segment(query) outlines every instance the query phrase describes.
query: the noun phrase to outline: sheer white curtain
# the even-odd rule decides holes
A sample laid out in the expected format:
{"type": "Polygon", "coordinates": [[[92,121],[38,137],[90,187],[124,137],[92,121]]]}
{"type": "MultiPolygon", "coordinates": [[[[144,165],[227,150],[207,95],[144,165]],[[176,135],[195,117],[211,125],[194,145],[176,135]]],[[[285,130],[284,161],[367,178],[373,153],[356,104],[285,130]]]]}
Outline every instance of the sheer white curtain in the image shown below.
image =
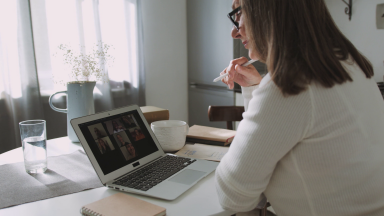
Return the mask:
{"type": "MultiPolygon", "coordinates": [[[[0,112],[1,120],[6,119],[7,126],[0,124],[0,140],[8,142],[0,145],[0,152],[20,146],[18,124],[21,120],[41,118],[47,120],[47,132],[48,138],[52,138],[66,135],[66,114],[54,112],[50,109],[47,101],[49,96],[55,92],[65,90],[66,86],[57,81],[68,81],[69,69],[63,65],[62,59],[53,56],[58,50],[59,44],[69,44],[75,49],[89,52],[92,46],[100,41],[113,47],[108,53],[115,58],[112,67],[107,67],[108,82],[98,82],[94,91],[95,105],[96,112],[132,104],[145,105],[144,91],[145,87],[142,47],[140,1],[131,0],[21,0],[16,1],[0,0],[0,112]]],[[[57,97],[55,106],[65,108],[65,97],[57,97]]]]}
{"type": "Polygon", "coordinates": [[[1,121],[0,128],[0,153],[20,146],[19,129],[18,122],[28,119],[42,119],[44,118],[37,77],[34,55],[33,44],[28,1],[16,1],[0,0],[0,117],[1,121]]]}

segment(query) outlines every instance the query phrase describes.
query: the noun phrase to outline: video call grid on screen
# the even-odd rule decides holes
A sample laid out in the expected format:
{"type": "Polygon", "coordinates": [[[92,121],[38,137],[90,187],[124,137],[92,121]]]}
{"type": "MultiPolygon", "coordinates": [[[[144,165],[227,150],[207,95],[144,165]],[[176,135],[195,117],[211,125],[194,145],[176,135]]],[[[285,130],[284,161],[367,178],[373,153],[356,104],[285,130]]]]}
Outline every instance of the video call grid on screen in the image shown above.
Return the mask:
{"type": "Polygon", "coordinates": [[[155,143],[151,137],[140,117],[137,111],[132,111],[85,123],[78,125],[96,159],[104,175],[106,175],[124,166],[140,159],[157,151],[158,149],[155,143]]]}

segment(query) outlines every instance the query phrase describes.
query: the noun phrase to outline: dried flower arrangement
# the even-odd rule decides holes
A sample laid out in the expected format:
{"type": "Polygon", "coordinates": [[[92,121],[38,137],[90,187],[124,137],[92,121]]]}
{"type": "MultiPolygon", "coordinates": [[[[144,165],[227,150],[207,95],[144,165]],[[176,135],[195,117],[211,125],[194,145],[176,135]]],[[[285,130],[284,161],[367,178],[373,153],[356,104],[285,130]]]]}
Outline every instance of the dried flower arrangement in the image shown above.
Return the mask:
{"type": "MultiPolygon", "coordinates": [[[[63,63],[68,66],[70,70],[69,79],[72,82],[104,81],[105,83],[108,79],[107,72],[107,66],[111,66],[114,60],[114,58],[108,52],[113,46],[99,42],[93,46],[91,52],[87,53],[85,51],[85,47],[80,45],[80,51],[77,51],[67,44],[60,44],[58,47],[58,51],[53,55],[56,57],[62,57],[63,63]]],[[[55,81],[64,85],[66,85],[67,82],[63,80],[55,80],[55,81]]]]}

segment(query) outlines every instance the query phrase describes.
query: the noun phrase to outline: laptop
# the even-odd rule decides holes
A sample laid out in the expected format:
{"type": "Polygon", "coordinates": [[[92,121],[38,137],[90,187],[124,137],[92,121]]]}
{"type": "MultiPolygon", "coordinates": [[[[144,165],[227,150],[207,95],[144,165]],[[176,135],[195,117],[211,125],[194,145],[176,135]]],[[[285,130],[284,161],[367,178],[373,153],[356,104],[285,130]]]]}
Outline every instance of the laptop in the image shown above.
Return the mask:
{"type": "Polygon", "coordinates": [[[129,106],[82,117],[71,120],[71,124],[99,178],[103,185],[112,189],[154,197],[167,200],[174,200],[179,196],[216,169],[218,162],[187,158],[165,153],[148,124],[140,108],[136,105],[129,106]]]}

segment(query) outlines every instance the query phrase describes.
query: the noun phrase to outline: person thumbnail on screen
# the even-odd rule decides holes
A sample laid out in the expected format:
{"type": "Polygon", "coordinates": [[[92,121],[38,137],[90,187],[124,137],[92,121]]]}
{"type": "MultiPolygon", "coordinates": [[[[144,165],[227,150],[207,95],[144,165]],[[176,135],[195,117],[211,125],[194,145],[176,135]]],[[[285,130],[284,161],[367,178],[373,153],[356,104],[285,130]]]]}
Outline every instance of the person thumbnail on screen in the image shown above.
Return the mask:
{"type": "Polygon", "coordinates": [[[114,146],[112,144],[110,139],[108,138],[110,137],[105,137],[103,138],[99,138],[96,140],[95,140],[98,147],[102,155],[103,154],[104,154],[113,150],[114,150],[114,146]]]}
{"type": "Polygon", "coordinates": [[[100,138],[102,138],[106,136],[107,136],[107,134],[102,124],[101,123],[97,123],[99,124],[96,124],[88,126],[89,131],[91,134],[94,140],[96,140],[100,138]]]}
{"type": "Polygon", "coordinates": [[[115,134],[114,133],[114,137],[119,146],[119,147],[127,145],[128,143],[132,143],[131,142],[129,138],[125,132],[120,132],[115,134]]]}
{"type": "Polygon", "coordinates": [[[117,133],[114,135],[115,139],[118,144],[123,155],[126,160],[129,160],[135,157],[136,157],[136,153],[135,149],[132,145],[130,140],[125,132],[119,132],[121,133],[117,133]]]}
{"type": "Polygon", "coordinates": [[[118,133],[125,130],[126,129],[119,118],[116,119],[104,122],[104,124],[105,124],[110,135],[112,135],[116,133],[118,133]]]}
{"type": "Polygon", "coordinates": [[[132,157],[133,158],[137,156],[137,153],[135,147],[131,144],[133,143],[129,143],[126,147],[126,148],[128,152],[132,157]]]}
{"type": "Polygon", "coordinates": [[[122,119],[127,129],[128,128],[132,128],[137,126],[137,123],[134,117],[132,116],[134,115],[126,115],[128,116],[123,116],[122,119]]]}
{"type": "Polygon", "coordinates": [[[133,138],[134,136],[134,140],[137,141],[142,139],[146,137],[145,136],[142,131],[138,126],[137,128],[135,128],[131,130],[130,131],[133,138]]]}

